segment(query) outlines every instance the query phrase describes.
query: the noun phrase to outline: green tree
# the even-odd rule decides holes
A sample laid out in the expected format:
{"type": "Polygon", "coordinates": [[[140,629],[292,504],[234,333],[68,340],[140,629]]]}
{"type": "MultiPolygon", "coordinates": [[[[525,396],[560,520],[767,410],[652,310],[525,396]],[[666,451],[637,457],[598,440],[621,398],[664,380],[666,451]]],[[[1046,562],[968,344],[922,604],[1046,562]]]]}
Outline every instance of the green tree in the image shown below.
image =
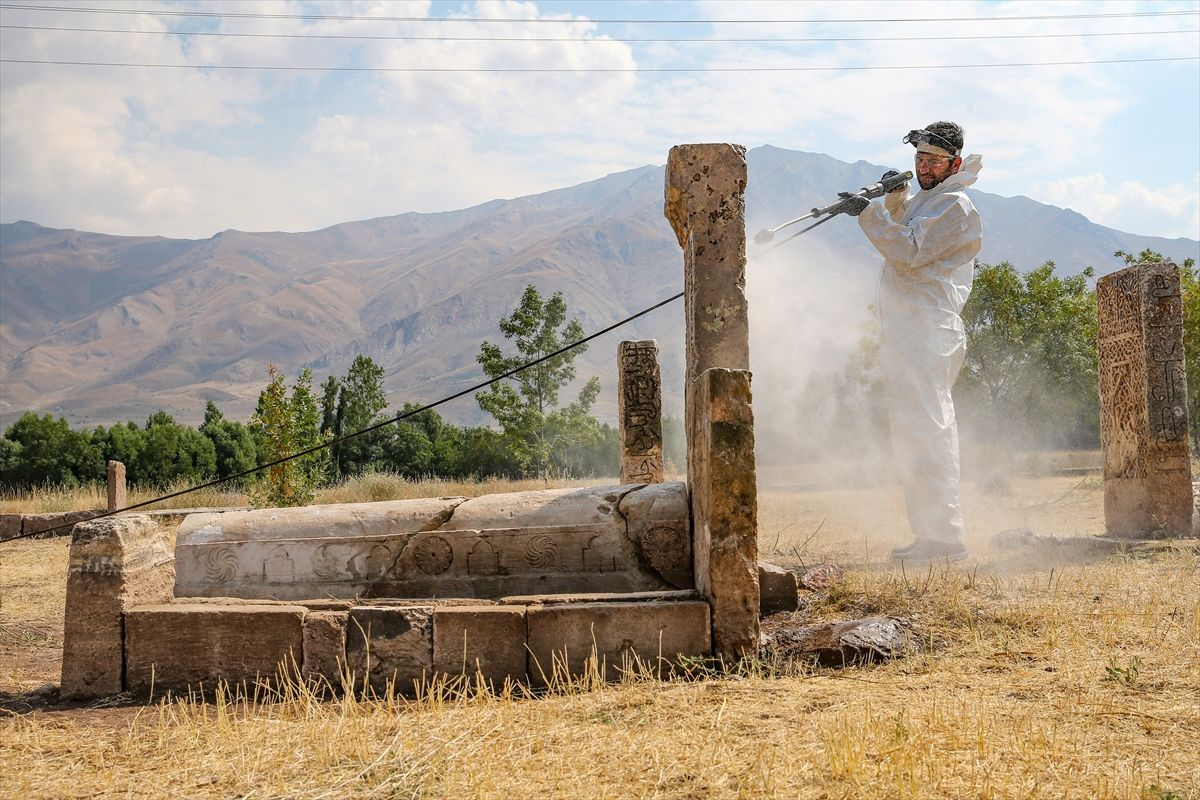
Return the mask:
{"type": "Polygon", "coordinates": [[[141,473],[142,454],[146,446],[146,432],[134,422],[130,421],[123,424],[117,424],[106,430],[102,427],[98,427],[93,434],[93,438],[100,447],[104,461],[113,460],[122,462],[126,467],[126,479],[131,484],[140,484],[144,482],[144,477],[141,473]]]}
{"type": "Polygon", "coordinates": [[[0,473],[0,482],[12,487],[53,486],[76,486],[99,478],[104,470],[100,450],[94,443],[90,432],[72,430],[64,417],[40,416],[32,412],[26,412],[5,431],[4,438],[13,444],[5,445],[5,467],[0,473]]]}
{"type": "MultiPolygon", "coordinates": [[[[268,464],[319,444],[323,437],[318,430],[318,413],[311,389],[311,370],[303,370],[288,396],[284,376],[272,365],[267,368],[271,381],[260,395],[257,407],[251,419],[251,426],[257,440],[260,464],[268,464]]],[[[260,478],[251,488],[251,502],[257,506],[285,507],[310,504],[315,496],[315,488],[322,481],[325,462],[321,451],[273,465],[259,474],[260,478]]]]}
{"type": "MultiPolygon", "coordinates": [[[[595,376],[587,382],[574,402],[563,408],[558,408],[560,390],[575,378],[574,361],[587,347],[580,346],[523,371],[475,395],[480,407],[495,418],[502,429],[506,444],[522,472],[545,477],[553,466],[562,467],[562,448],[593,442],[602,435],[599,425],[589,412],[601,387],[595,376]]],[[[498,322],[501,333],[516,345],[517,355],[507,358],[499,346],[486,341],[482,343],[477,360],[489,376],[495,378],[523,364],[548,355],[583,338],[582,327],[576,318],[566,322],[567,306],[560,291],[544,301],[535,286],[528,285],[514,313],[498,322]]]]}
{"type": "Polygon", "coordinates": [[[223,414],[211,400],[206,403],[205,418],[198,430],[212,442],[215,453],[215,473],[217,478],[226,478],[253,468],[257,463],[257,447],[253,433],[249,427],[239,422],[225,419],[223,414]]]}
{"type": "Polygon", "coordinates": [[[193,483],[211,478],[216,469],[216,454],[212,441],[194,428],[178,424],[170,414],[161,410],[150,416],[145,427],[145,444],[138,456],[136,467],[142,483],[163,487],[178,481],[193,483]]]}
{"type": "MultiPolygon", "coordinates": [[[[1195,259],[1188,257],[1180,265],[1184,348],[1190,434],[1193,452],[1200,453],[1200,276],[1197,272],[1195,259]]],[[[1146,249],[1136,256],[1123,250],[1116,250],[1114,255],[1128,265],[1143,263],[1168,261],[1165,256],[1150,249],[1146,249]]]]}
{"type": "MultiPolygon", "coordinates": [[[[355,358],[341,383],[334,423],[337,437],[344,436],[366,428],[385,419],[382,413],[388,407],[383,385],[384,370],[368,356],[360,354],[355,358]]],[[[338,476],[357,474],[367,469],[384,465],[383,444],[389,432],[384,429],[359,436],[336,445],[334,455],[338,476]]],[[[328,380],[324,388],[326,398],[331,388],[328,380]]]]}
{"type": "Polygon", "coordinates": [[[1054,263],[1050,261],[1022,276],[1011,263],[976,264],[973,290],[962,314],[968,340],[966,358],[954,394],[960,401],[963,427],[1008,448],[1037,449],[1044,447],[1094,447],[1098,444],[1099,404],[1097,385],[1096,317],[1092,267],[1075,276],[1056,276],[1054,263]]]}

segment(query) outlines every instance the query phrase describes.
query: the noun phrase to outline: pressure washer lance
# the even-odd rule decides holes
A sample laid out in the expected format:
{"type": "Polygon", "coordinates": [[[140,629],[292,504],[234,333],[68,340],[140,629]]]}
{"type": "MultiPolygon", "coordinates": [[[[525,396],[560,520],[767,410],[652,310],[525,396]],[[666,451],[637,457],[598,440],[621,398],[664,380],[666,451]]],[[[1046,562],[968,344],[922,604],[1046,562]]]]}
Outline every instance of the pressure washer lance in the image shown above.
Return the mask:
{"type": "MultiPolygon", "coordinates": [[[[762,245],[770,243],[778,231],[800,222],[810,219],[824,218],[800,231],[796,235],[803,233],[846,211],[847,198],[843,198],[823,208],[813,208],[809,213],[786,222],[778,226],[758,232],[754,238],[755,243],[762,245]]],[[[852,196],[863,197],[869,200],[880,197],[905,184],[913,178],[913,171],[906,171],[885,178],[869,187],[865,187],[852,196]]]]}

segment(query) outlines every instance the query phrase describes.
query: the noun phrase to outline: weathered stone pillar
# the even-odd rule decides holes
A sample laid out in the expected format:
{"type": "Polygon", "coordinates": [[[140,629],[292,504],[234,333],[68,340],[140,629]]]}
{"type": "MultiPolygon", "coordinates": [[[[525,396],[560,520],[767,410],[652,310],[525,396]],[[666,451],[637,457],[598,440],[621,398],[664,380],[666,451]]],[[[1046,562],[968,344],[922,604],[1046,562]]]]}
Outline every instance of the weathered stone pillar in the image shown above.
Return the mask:
{"type": "Polygon", "coordinates": [[[110,459],[107,463],[107,511],[112,512],[127,506],[126,470],[124,463],[110,459]]]}
{"type": "Polygon", "coordinates": [[[1145,263],[1101,277],[1097,283],[1099,326],[1099,382],[1101,401],[1101,437],[1104,463],[1106,527],[1110,536],[1129,538],[1152,538],[1192,535],[1192,495],[1179,269],[1173,263],[1145,263]]]}
{"type": "Polygon", "coordinates": [[[171,599],[174,572],[165,532],[147,515],[127,515],[82,522],[75,525],[70,551],[66,597],[61,692],[64,698],[88,699],[119,693],[124,690],[124,612],[136,605],[165,603],[171,599]]]}
{"type": "Polygon", "coordinates": [[[744,198],[747,176],[744,147],[727,144],[698,144],[673,147],[667,162],[665,212],[684,251],[685,322],[685,427],[688,449],[688,480],[691,498],[696,586],[712,605],[713,645],[718,656],[732,660],[757,651],[759,596],[757,569],[756,488],[749,364],[747,303],[745,295],[745,243],[744,198]]]}
{"type": "Polygon", "coordinates": [[[657,342],[653,340],[622,341],[618,348],[618,412],[621,455],[620,480],[621,484],[642,483],[662,483],[664,478],[663,446],[661,416],[661,378],[657,342]]]}

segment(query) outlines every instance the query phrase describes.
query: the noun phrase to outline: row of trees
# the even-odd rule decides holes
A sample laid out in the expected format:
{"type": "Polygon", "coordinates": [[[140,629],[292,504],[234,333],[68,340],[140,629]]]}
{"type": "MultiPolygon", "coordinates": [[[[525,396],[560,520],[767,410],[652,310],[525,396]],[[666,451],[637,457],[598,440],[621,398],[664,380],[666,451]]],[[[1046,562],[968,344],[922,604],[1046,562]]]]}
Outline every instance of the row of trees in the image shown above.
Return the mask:
{"type": "MultiPolygon", "coordinates": [[[[0,485],[17,488],[39,485],[76,485],[104,479],[107,459],[123,461],[131,483],[154,486],[228,478],[267,464],[260,477],[245,482],[257,503],[291,506],[310,502],[316,487],[368,471],[386,471],[412,478],[426,476],[457,477],[615,474],[617,467],[617,431],[591,416],[591,408],[601,388],[597,379],[588,380],[574,401],[559,408],[559,393],[576,376],[573,362],[586,345],[545,360],[476,396],[481,407],[496,418],[499,428],[454,426],[434,411],[408,402],[395,412],[388,409],[381,367],[368,356],[357,356],[344,376],[331,376],[314,393],[312,372],[306,368],[291,383],[272,366],[268,371],[269,381],[248,424],[226,419],[215,403],[208,402],[203,423],[197,428],[177,423],[167,412],[156,412],[142,427],[132,422],[87,430],[72,430],[64,418],[26,413],[8,429],[0,440],[0,485]],[[280,461],[305,450],[313,451],[300,458],[280,461]],[[404,420],[388,424],[390,419],[407,414],[404,420]]],[[[507,358],[498,345],[483,342],[478,359],[488,377],[496,378],[527,361],[548,356],[584,336],[578,320],[567,320],[567,306],[560,293],[544,300],[534,286],[527,287],[515,312],[499,322],[502,334],[516,346],[517,355],[507,358]]]]}
{"type": "MultiPolygon", "coordinates": [[[[559,394],[576,376],[573,361],[586,347],[552,355],[584,335],[577,320],[569,320],[561,293],[545,299],[530,285],[513,313],[500,321],[500,331],[517,352],[507,357],[499,345],[484,341],[477,358],[488,377],[501,378],[520,365],[538,359],[537,365],[502,380],[476,395],[479,406],[496,420],[497,427],[455,427],[430,408],[391,424],[381,367],[367,356],[357,356],[344,377],[330,376],[315,394],[310,370],[304,370],[291,385],[273,368],[249,425],[226,419],[211,401],[199,429],[178,424],[166,412],[157,412],[141,427],[133,423],[75,431],[61,418],[25,414],[0,438],[0,483],[14,488],[43,484],[70,485],[103,479],[106,459],[125,462],[131,482],[153,485],[227,477],[270,464],[253,492],[266,504],[287,505],[309,502],[315,487],[369,470],[394,472],[409,477],[525,476],[615,474],[617,467],[617,432],[590,414],[601,386],[593,377],[570,403],[560,405],[559,394]],[[307,450],[306,457],[275,464],[279,459],[307,450]]],[[[967,357],[955,391],[963,436],[994,441],[1011,450],[1097,447],[1099,434],[1094,270],[1059,277],[1052,261],[1024,274],[1007,262],[977,265],[973,292],[963,314],[968,340],[967,357]]],[[[869,328],[843,371],[817,377],[803,400],[805,416],[851,440],[886,442],[887,425],[879,363],[877,329],[869,328]]],[[[1185,352],[1200,355],[1200,281],[1192,258],[1182,264],[1185,352]]],[[[1200,357],[1188,360],[1189,415],[1200,422],[1200,357]]],[[[1126,264],[1163,259],[1149,250],[1138,254],[1116,253],[1126,264]]],[[[1200,449],[1200,425],[1192,424],[1193,448],[1200,449]]],[[[405,403],[399,414],[413,413],[419,406],[405,403]]]]}

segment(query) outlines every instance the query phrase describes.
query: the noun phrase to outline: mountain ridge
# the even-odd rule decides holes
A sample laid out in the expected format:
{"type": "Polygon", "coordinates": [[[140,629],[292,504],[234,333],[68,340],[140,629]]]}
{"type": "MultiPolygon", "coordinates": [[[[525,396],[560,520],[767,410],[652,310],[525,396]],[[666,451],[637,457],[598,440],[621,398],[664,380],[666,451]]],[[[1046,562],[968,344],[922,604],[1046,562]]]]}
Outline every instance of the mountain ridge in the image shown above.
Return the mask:
{"type": "MultiPolygon", "coordinates": [[[[662,212],[663,166],[646,165],[552,191],[431,214],[407,213],[343,223],[308,232],[247,232],[229,229],[206,239],[124,236],[46,228],[25,220],[0,226],[0,424],[7,425],[22,411],[65,413],[74,425],[143,419],[160,407],[194,423],[210,398],[232,416],[246,419],[265,381],[268,361],[291,377],[307,365],[318,375],[343,374],[353,356],[365,352],[384,366],[391,405],[449,395],[481,378],[475,359],[481,340],[501,341],[496,322],[511,310],[527,282],[546,292],[563,291],[571,312],[591,332],[680,290],[682,255],[662,212]]],[[[1112,250],[1153,248],[1180,259],[1200,253],[1195,240],[1138,236],[1097,225],[1078,214],[1022,197],[1008,198],[973,189],[969,192],[985,219],[984,262],[1007,260],[1025,270],[1054,259],[1063,272],[1076,272],[1090,262],[1102,274],[1118,267],[1112,250]]],[[[884,168],[864,161],[848,164],[824,155],[763,146],[749,151],[748,234],[825,202],[841,190],[873,182],[884,168]]],[[[580,361],[579,375],[600,374],[606,390],[598,409],[606,418],[615,414],[615,347],[619,338],[658,338],[662,345],[666,406],[678,407],[683,311],[660,311],[593,345],[580,361]]],[[[856,226],[835,221],[776,253],[798,263],[823,251],[864,287],[879,260],[856,226]]],[[[479,410],[465,399],[445,413],[458,421],[481,421],[479,410]]]]}

